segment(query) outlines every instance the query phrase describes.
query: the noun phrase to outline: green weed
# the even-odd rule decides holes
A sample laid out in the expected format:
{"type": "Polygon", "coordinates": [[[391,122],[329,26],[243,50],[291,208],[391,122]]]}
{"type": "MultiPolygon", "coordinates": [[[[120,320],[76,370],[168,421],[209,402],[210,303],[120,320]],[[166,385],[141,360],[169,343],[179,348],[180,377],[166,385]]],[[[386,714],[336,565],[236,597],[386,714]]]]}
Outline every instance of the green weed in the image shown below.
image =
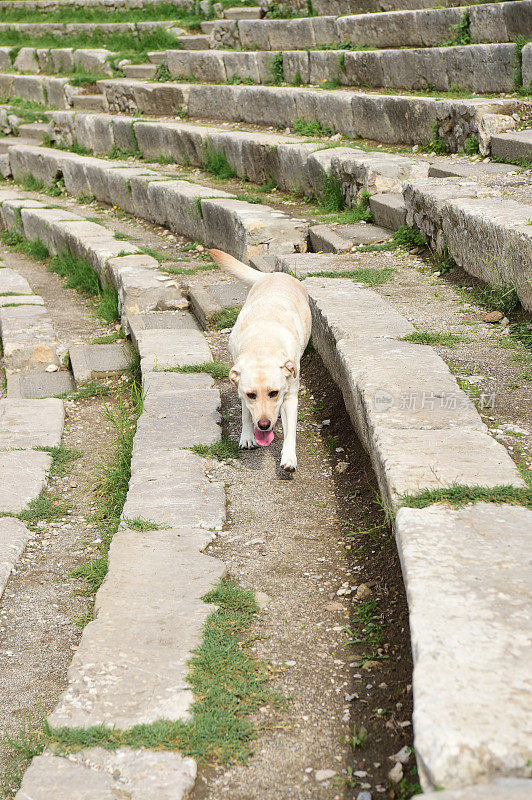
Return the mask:
{"type": "Polygon", "coordinates": [[[269,77],[268,83],[275,85],[281,85],[284,81],[284,76],[283,53],[279,52],[272,56],[269,63],[269,77]]]}
{"type": "Polygon", "coordinates": [[[455,484],[451,486],[435,489],[426,489],[414,494],[403,494],[400,499],[401,505],[414,508],[424,508],[432,504],[441,502],[447,503],[454,508],[460,508],[473,503],[482,502],[500,504],[507,503],[511,505],[520,505],[532,509],[532,487],[519,488],[508,485],[502,485],[489,488],[478,486],[471,486],[459,484],[455,484]]]}
{"type": "Polygon", "coordinates": [[[458,344],[468,340],[464,337],[460,335],[449,333],[422,331],[415,331],[415,332],[400,338],[402,341],[406,341],[424,345],[441,345],[450,348],[455,349],[458,344]]]}
{"type": "Polygon", "coordinates": [[[52,457],[52,462],[50,467],[49,474],[52,477],[65,475],[69,466],[72,461],[76,460],[82,456],[82,452],[76,449],[67,448],[65,445],[61,444],[53,447],[37,447],[34,449],[49,453],[52,457]]]}
{"type": "Polygon", "coordinates": [[[224,309],[209,319],[209,327],[215,330],[220,330],[232,327],[235,323],[241,308],[230,308],[224,309]]]}
{"type": "Polygon", "coordinates": [[[230,369],[227,365],[217,361],[211,361],[193,365],[187,365],[172,367],[156,370],[157,371],[184,373],[206,373],[215,379],[219,379],[220,380],[228,377],[230,369]]]}
{"type": "Polygon", "coordinates": [[[227,180],[236,177],[236,170],[230,165],[224,152],[215,149],[212,145],[211,141],[207,139],[203,154],[203,168],[207,171],[223,180],[227,180]]]}
{"type": "Polygon", "coordinates": [[[68,506],[60,503],[55,499],[45,490],[41,494],[38,498],[33,499],[28,505],[18,516],[26,525],[29,529],[34,531],[39,529],[37,523],[42,522],[51,522],[56,521],[66,516],[69,510],[68,506]]]}
{"type": "Polygon", "coordinates": [[[337,278],[350,279],[356,282],[363,283],[372,286],[376,286],[381,285],[391,280],[395,272],[394,268],[367,268],[366,267],[343,271],[320,271],[309,273],[307,277],[314,277],[337,278]]]}
{"type": "Polygon", "coordinates": [[[224,437],[220,441],[210,445],[195,445],[187,449],[189,449],[201,456],[211,458],[218,460],[234,459],[240,457],[240,452],[237,444],[224,437]]]}
{"type": "Polygon", "coordinates": [[[39,260],[46,260],[49,256],[49,251],[46,245],[38,238],[34,240],[29,240],[21,233],[13,229],[11,230],[3,230],[0,235],[1,241],[15,251],[19,252],[23,252],[30,257],[39,260]]]}
{"type": "Polygon", "coordinates": [[[293,132],[299,135],[306,136],[314,136],[312,137],[321,136],[329,137],[334,134],[334,130],[326,127],[316,121],[307,122],[307,121],[301,118],[297,118],[292,125],[293,132]]]}
{"type": "Polygon", "coordinates": [[[104,384],[96,381],[92,381],[69,392],[66,392],[55,396],[61,399],[72,400],[78,400],[87,398],[108,396],[110,393],[110,388],[104,384]]]}
{"type": "Polygon", "coordinates": [[[122,524],[129,529],[137,531],[150,531],[157,530],[165,526],[161,526],[161,525],[153,521],[139,517],[133,518],[125,518],[122,520],[122,524]]]}

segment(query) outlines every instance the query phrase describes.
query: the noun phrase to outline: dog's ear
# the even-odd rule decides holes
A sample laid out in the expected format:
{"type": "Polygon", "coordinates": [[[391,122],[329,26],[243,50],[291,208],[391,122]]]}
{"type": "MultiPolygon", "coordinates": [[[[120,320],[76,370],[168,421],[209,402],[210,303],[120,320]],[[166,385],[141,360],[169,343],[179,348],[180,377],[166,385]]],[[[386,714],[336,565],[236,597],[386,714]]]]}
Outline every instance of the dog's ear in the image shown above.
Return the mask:
{"type": "Polygon", "coordinates": [[[291,373],[294,378],[297,378],[297,374],[298,372],[296,364],[292,360],[288,360],[281,366],[285,374],[287,378],[291,373]]]}
{"type": "Polygon", "coordinates": [[[233,386],[238,387],[238,383],[240,378],[240,370],[235,366],[237,365],[233,366],[229,373],[229,379],[233,386]]]}

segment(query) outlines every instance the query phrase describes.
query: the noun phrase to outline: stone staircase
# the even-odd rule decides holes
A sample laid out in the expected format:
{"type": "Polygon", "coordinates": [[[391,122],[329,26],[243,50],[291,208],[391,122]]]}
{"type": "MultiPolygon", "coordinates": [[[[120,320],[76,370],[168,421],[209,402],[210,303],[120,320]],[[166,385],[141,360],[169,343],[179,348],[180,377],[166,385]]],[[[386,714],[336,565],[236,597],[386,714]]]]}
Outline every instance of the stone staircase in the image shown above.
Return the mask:
{"type": "MultiPolygon", "coordinates": [[[[159,529],[136,535],[126,527],[113,539],[110,575],[97,596],[98,618],[87,627],[51,724],[68,728],[149,723],[169,713],[173,721],[185,718],[192,698],[181,677],[191,648],[198,642],[206,611],[199,599],[226,568],[200,552],[225,519],[223,487],[206,476],[201,460],[186,448],[220,439],[218,393],[207,376],[162,375],[162,369],[211,361],[212,353],[192,317],[176,318],[185,303],[180,289],[156,259],[92,221],[22,191],[19,185],[61,186],[62,199],[93,200],[205,246],[225,250],[259,270],[287,272],[304,281],[312,304],[314,345],[342,396],[352,423],[371,459],[384,503],[392,515],[408,595],[414,656],[414,730],[419,772],[425,796],[450,800],[524,800],[531,788],[525,729],[529,715],[525,674],[528,659],[525,552],[530,509],[479,502],[459,511],[437,502],[423,509],[401,507],[404,494],[462,484],[523,490],[526,485],[508,451],[492,435],[444,361],[430,348],[403,340],[415,327],[390,302],[348,277],[351,270],[363,268],[367,250],[388,243],[398,229],[422,236],[435,260],[459,268],[474,281],[514,292],[524,320],[532,310],[532,0],[471,4],[430,0],[318,0],[236,7],[187,4],[202,19],[187,33],[176,20],[151,20],[148,0],[92,0],[89,7],[101,10],[102,22],[1,22],[0,43],[12,27],[32,40],[15,53],[7,43],[0,47],[0,119],[6,136],[0,140],[0,175],[13,182],[0,193],[0,228],[43,241],[53,254],[66,247],[88,259],[102,281],[116,287],[122,327],[140,353],[143,379],[151,392],[135,438],[132,476],[123,516],[154,519],[159,529]],[[162,28],[175,38],[176,46],[152,49],[135,58],[104,47],[83,47],[83,37],[122,34],[139,38],[162,28]],[[149,591],[163,564],[172,616],[188,608],[190,615],[166,642],[167,618],[149,591]],[[327,191],[334,191],[338,208],[367,210],[368,220],[347,224],[320,221],[317,209],[327,191]],[[411,391],[459,400],[459,405],[416,413],[399,399],[411,391]],[[110,22],[111,13],[136,8],[147,14],[144,22],[110,22]],[[209,153],[222,160],[230,177],[215,180],[207,169],[209,153]],[[22,114],[36,103],[48,122],[25,122],[22,114]],[[374,399],[382,387],[391,387],[392,406],[379,408],[374,399]],[[130,605],[140,611],[131,632],[126,623],[130,605]],[[242,194],[240,182],[268,199],[242,194]],[[140,557],[152,537],[154,544],[145,565],[140,557]],[[140,642],[146,663],[140,664],[135,643],[140,642]],[[202,423],[196,432],[193,421],[201,409],[202,423]],[[171,397],[180,410],[166,413],[171,397]],[[76,85],[76,70],[89,78],[76,85]],[[146,633],[153,621],[158,639],[146,633]]],[[[133,752],[121,747],[114,753],[86,748],[65,760],[49,750],[32,762],[17,799],[92,800],[117,797],[116,774],[130,797],[140,800],[181,800],[191,792],[197,768],[193,759],[143,749],[137,766],[133,752]]],[[[43,330],[53,340],[45,312],[26,284],[23,305],[0,302],[0,326],[6,363],[21,354],[10,345],[18,336],[29,353],[43,330]]],[[[60,0],[1,0],[2,10],[61,14],[60,0]]],[[[195,286],[189,301],[203,326],[213,316],[215,290],[195,286]]],[[[39,459],[29,498],[39,494],[49,462],[39,459]]],[[[74,371],[91,373],[85,351],[72,359],[74,371]]],[[[18,461],[0,452],[15,484],[18,461]]],[[[2,270],[4,287],[17,278],[2,270]]],[[[69,373],[53,372],[71,385],[69,373]]]]}

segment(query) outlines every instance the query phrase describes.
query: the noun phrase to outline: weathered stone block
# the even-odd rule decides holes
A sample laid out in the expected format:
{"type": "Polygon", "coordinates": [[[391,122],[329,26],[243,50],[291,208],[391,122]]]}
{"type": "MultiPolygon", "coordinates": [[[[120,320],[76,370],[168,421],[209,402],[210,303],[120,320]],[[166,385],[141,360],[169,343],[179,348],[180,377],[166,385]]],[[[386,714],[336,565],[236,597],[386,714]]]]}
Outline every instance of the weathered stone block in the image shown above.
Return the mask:
{"type": "Polygon", "coordinates": [[[52,459],[48,453],[30,450],[31,451],[12,451],[0,452],[0,473],[2,477],[0,484],[0,512],[4,512],[17,514],[24,510],[28,503],[39,496],[46,483],[46,478],[52,459]]]}
{"type": "Polygon", "coordinates": [[[56,447],[60,444],[64,422],[64,409],[62,401],[58,399],[32,400],[0,399],[0,449],[8,449],[13,448],[18,450],[39,447],[56,447]]]}
{"type": "Polygon", "coordinates": [[[0,598],[3,593],[12,569],[17,562],[24,549],[27,542],[31,537],[31,533],[20,520],[12,518],[0,518],[0,598]]]}

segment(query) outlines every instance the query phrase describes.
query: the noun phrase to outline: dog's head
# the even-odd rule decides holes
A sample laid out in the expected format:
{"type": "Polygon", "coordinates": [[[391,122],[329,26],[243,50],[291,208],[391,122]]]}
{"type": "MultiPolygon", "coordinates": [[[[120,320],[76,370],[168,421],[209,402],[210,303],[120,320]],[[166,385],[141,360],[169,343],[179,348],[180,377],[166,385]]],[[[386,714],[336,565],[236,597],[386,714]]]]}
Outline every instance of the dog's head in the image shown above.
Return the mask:
{"type": "Polygon", "coordinates": [[[298,365],[290,360],[285,360],[281,358],[267,363],[259,363],[255,361],[243,360],[236,363],[228,374],[231,382],[237,389],[242,401],[246,406],[252,416],[254,427],[262,431],[270,431],[277,420],[285,396],[291,384],[298,376],[298,365]]]}

